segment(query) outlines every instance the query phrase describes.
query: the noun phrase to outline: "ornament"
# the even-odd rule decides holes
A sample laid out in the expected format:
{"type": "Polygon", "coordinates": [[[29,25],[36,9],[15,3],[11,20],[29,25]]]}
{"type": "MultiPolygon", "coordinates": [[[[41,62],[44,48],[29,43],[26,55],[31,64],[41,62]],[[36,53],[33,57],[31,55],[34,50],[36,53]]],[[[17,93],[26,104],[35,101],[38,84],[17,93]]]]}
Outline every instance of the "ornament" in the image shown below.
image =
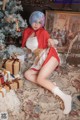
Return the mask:
{"type": "Polygon", "coordinates": [[[19,23],[18,19],[17,21],[16,19],[16,31],[19,32],[20,32],[19,23]]]}
{"type": "Polygon", "coordinates": [[[5,18],[6,22],[10,23],[13,22],[13,15],[9,15],[5,18]]]}

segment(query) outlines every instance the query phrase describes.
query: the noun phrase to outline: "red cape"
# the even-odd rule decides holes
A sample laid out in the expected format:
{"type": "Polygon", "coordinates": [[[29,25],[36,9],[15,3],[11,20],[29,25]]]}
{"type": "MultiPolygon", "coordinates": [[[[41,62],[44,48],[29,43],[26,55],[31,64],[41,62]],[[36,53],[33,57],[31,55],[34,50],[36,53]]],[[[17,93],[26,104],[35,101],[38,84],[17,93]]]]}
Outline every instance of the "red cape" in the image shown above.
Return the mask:
{"type": "MultiPolygon", "coordinates": [[[[34,31],[36,36],[37,36],[38,40],[38,48],[44,49],[48,47],[48,40],[50,37],[50,36],[47,31],[43,28],[38,29],[40,30],[35,31],[31,28],[26,28],[23,33],[22,42],[22,47],[25,47],[27,39],[34,31]]],[[[59,62],[60,62],[57,52],[55,49],[56,48],[51,47],[49,51],[48,55],[43,65],[47,63],[52,56],[54,56],[58,61],[59,62]]]]}
{"type": "Polygon", "coordinates": [[[39,46],[38,44],[38,48],[42,48],[43,49],[48,47],[47,44],[48,46],[47,42],[48,44],[48,38],[49,40],[50,36],[47,31],[43,28],[38,29],[40,30],[35,31],[31,28],[26,28],[23,33],[22,42],[22,47],[25,47],[26,43],[27,40],[30,35],[31,35],[34,31],[36,36],[37,36],[39,46]]]}

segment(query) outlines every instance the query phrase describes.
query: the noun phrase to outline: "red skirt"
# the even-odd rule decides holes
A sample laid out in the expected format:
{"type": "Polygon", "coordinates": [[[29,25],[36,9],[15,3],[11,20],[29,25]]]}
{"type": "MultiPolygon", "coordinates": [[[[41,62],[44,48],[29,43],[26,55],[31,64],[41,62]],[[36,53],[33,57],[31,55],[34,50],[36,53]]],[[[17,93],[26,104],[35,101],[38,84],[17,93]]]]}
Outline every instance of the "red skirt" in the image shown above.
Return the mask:
{"type": "Polygon", "coordinates": [[[55,48],[51,47],[48,54],[46,59],[43,64],[44,65],[47,63],[52,56],[56,58],[59,64],[60,62],[60,60],[57,52],[55,48]]]}

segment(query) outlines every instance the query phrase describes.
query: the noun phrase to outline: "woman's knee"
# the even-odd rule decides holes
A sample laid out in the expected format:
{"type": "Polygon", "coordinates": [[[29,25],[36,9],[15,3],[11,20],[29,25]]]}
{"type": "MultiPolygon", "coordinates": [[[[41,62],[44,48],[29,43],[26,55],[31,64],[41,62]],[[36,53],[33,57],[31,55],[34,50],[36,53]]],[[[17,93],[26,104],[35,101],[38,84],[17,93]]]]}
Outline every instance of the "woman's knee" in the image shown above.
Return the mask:
{"type": "Polygon", "coordinates": [[[42,76],[38,76],[37,78],[37,82],[38,84],[42,84],[44,82],[42,81],[46,79],[46,78],[42,76]]]}

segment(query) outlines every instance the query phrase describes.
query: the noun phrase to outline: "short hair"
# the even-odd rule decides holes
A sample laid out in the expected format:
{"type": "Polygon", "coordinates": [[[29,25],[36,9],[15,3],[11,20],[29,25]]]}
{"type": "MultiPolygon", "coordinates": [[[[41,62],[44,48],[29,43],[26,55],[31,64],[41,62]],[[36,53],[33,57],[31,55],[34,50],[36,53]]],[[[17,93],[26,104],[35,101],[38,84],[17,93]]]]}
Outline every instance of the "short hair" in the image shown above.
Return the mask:
{"type": "Polygon", "coordinates": [[[30,25],[32,25],[32,23],[39,21],[40,21],[42,26],[44,26],[45,20],[45,16],[43,12],[37,11],[35,11],[30,15],[29,20],[30,25]]]}

